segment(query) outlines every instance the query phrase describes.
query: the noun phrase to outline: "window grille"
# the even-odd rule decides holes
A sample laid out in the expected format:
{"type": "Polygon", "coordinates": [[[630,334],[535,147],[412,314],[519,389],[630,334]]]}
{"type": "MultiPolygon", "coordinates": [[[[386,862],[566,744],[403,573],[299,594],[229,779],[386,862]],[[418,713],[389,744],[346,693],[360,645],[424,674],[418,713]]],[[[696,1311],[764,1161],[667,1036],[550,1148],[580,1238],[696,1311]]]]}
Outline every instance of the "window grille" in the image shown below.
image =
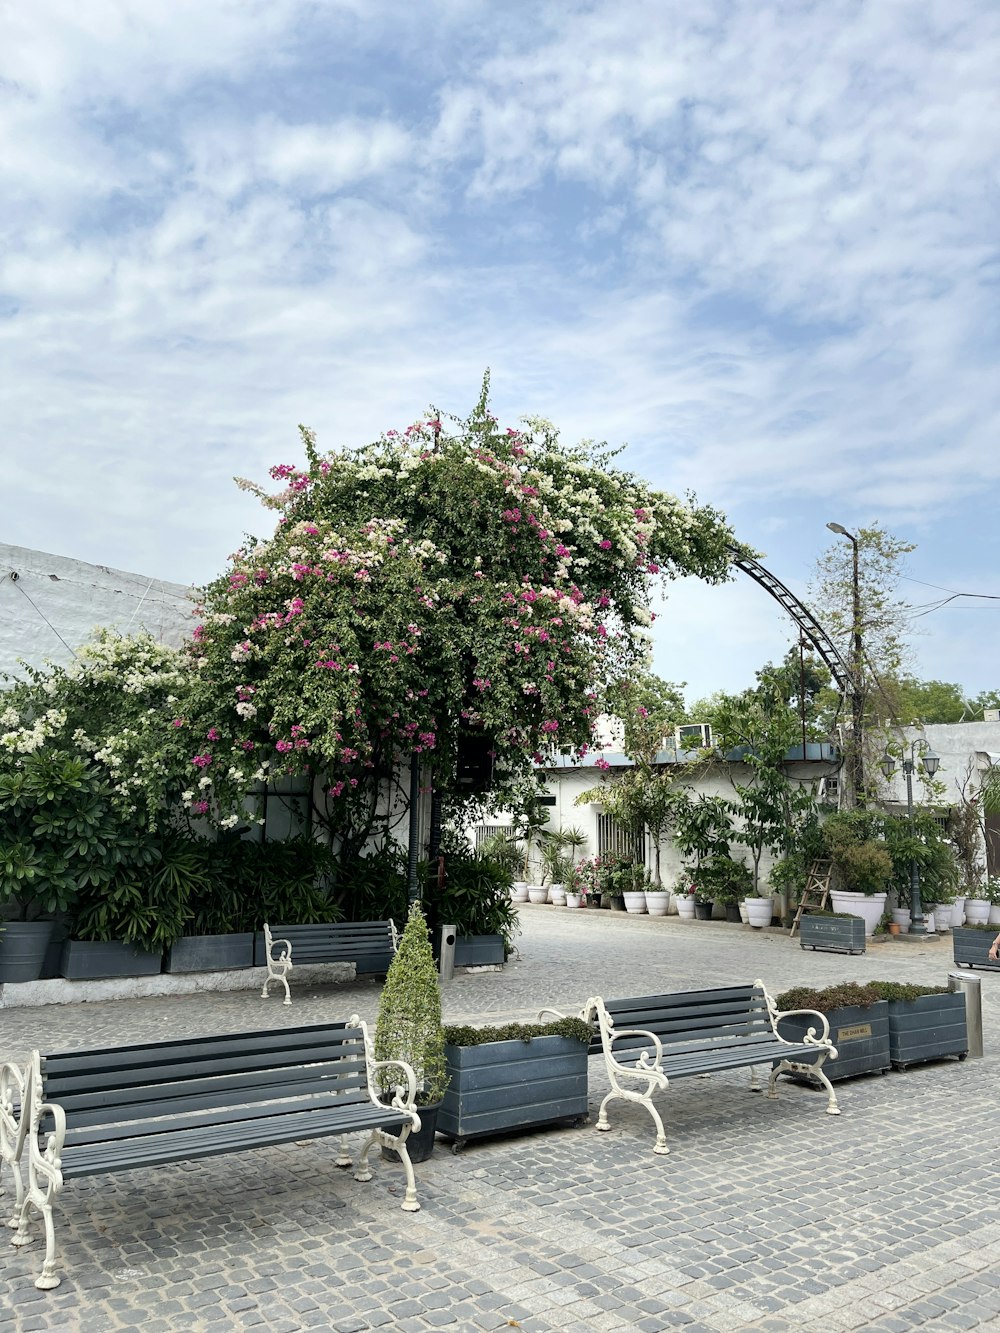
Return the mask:
{"type": "Polygon", "coordinates": [[[490,838],[498,834],[512,835],[514,830],[511,825],[503,825],[492,824],[477,826],[475,830],[475,844],[477,848],[490,838]]]}
{"type": "Polygon", "coordinates": [[[635,864],[645,865],[645,840],[642,829],[631,829],[608,814],[598,813],[598,854],[602,856],[610,851],[631,859],[635,864]]]}

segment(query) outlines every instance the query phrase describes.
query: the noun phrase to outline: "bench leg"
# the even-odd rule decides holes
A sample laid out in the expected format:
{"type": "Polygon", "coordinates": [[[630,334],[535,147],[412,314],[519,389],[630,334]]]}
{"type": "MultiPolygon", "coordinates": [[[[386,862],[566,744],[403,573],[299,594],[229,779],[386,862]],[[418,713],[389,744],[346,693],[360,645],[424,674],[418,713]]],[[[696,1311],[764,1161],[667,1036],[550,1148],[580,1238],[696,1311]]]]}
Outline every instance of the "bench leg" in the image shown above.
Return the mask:
{"type": "Polygon", "coordinates": [[[653,1150],[656,1155],[668,1155],[670,1150],[667,1144],[662,1120],[649,1095],[643,1095],[623,1089],[613,1089],[604,1099],[601,1104],[595,1128],[602,1132],[608,1132],[611,1128],[607,1115],[607,1105],[616,1098],[639,1103],[646,1107],[654,1121],[656,1128],[656,1142],[653,1150]]]}
{"type": "Polygon", "coordinates": [[[281,983],[284,988],[285,994],[284,1005],[291,1005],[289,986],[286,977],[282,975],[269,974],[261,991],[261,997],[266,999],[269,998],[269,986],[273,980],[281,983]]]}
{"type": "Polygon", "coordinates": [[[335,1161],[337,1167],[345,1169],[353,1166],[353,1160],[348,1147],[348,1137],[345,1135],[341,1137],[339,1154],[335,1161]]]}
{"type": "Polygon", "coordinates": [[[401,1210],[413,1212],[421,1210],[417,1200],[414,1171],[405,1144],[405,1138],[402,1134],[398,1137],[378,1129],[374,1129],[365,1142],[358,1160],[358,1167],[354,1177],[357,1181],[366,1182],[372,1179],[372,1173],[368,1164],[368,1154],[376,1142],[392,1149],[397,1153],[406,1175],[406,1187],[401,1210]]]}
{"type": "Polygon", "coordinates": [[[23,1200],[17,1219],[17,1228],[11,1240],[13,1246],[22,1247],[32,1244],[34,1239],[30,1232],[28,1216],[30,1207],[34,1204],[42,1215],[45,1232],[46,1250],[41,1272],[34,1285],[39,1290],[49,1290],[57,1288],[61,1283],[61,1279],[56,1272],[56,1252],[54,1224],[50,1193],[43,1197],[34,1197],[31,1189],[23,1200]]]}
{"type": "Polygon", "coordinates": [[[779,1075],[783,1073],[794,1073],[805,1076],[818,1082],[827,1090],[828,1098],[826,1110],[827,1114],[840,1115],[840,1110],[834,1088],[820,1064],[814,1064],[782,1060],[772,1071],[768,1081],[767,1096],[772,1099],[777,1098],[776,1082],[779,1075]]]}

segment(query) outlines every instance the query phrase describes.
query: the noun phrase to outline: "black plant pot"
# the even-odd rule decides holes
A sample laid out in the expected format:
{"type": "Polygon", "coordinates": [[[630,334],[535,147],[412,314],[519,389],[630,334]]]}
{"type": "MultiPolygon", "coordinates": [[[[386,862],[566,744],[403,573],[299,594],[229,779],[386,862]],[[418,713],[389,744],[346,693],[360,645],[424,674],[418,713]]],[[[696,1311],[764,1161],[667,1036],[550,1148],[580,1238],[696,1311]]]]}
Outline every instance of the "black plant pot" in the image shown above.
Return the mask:
{"type": "MultiPolygon", "coordinates": [[[[433,1153],[438,1113],[442,1103],[440,1101],[434,1104],[416,1107],[421,1121],[421,1130],[411,1133],[406,1140],[406,1147],[411,1163],[416,1164],[428,1160],[433,1153]]],[[[400,1161],[399,1155],[395,1150],[382,1145],[381,1154],[384,1159],[396,1162],[400,1161]]]]}
{"type": "Polygon", "coordinates": [[[695,906],[695,919],[709,922],[712,918],[714,907],[714,901],[696,901],[695,906]]]}
{"type": "Polygon", "coordinates": [[[5,921],[0,936],[0,983],[33,981],[40,978],[54,927],[54,921],[5,921]]]}
{"type": "Polygon", "coordinates": [[[123,942],[83,941],[66,940],[62,950],[61,975],[68,980],[85,980],[158,975],[161,969],[161,953],[139,950],[134,945],[123,942]]]}
{"type": "Polygon", "coordinates": [[[738,903],[729,903],[725,904],[726,921],[732,923],[740,923],[742,919],[738,903]]]}

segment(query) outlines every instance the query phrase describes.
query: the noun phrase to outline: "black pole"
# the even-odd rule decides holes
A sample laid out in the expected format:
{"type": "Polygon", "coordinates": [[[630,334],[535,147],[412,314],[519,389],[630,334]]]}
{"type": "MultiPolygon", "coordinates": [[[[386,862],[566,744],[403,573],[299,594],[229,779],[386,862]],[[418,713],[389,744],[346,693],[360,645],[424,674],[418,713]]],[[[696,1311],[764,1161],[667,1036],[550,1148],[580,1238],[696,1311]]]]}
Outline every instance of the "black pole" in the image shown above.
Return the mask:
{"type": "Polygon", "coordinates": [[[804,636],[800,631],[799,646],[799,659],[800,711],[802,746],[802,758],[804,762],[807,757],[807,745],[805,684],[804,661],[804,636]]]}
{"type": "Polygon", "coordinates": [[[419,845],[419,796],[420,762],[419,757],[416,752],[411,754],[410,767],[407,888],[410,905],[418,900],[420,895],[417,878],[417,872],[419,845]]]}
{"type": "Polygon", "coordinates": [[[854,687],[852,701],[853,744],[854,750],[852,767],[855,805],[863,809],[866,804],[864,788],[863,723],[864,700],[861,688],[863,664],[862,649],[860,591],[859,572],[859,547],[856,537],[850,537],[853,549],[852,602],[853,618],[853,661],[854,687]]]}
{"type": "MultiPolygon", "coordinates": [[[[911,914],[910,933],[914,935],[926,935],[927,931],[921,903],[919,867],[915,858],[910,862],[910,910],[911,914]]],[[[911,756],[909,760],[904,760],[907,794],[907,811],[911,837],[915,836],[913,823],[914,817],[912,793],[912,773],[914,765],[913,751],[911,746],[911,756]]]]}

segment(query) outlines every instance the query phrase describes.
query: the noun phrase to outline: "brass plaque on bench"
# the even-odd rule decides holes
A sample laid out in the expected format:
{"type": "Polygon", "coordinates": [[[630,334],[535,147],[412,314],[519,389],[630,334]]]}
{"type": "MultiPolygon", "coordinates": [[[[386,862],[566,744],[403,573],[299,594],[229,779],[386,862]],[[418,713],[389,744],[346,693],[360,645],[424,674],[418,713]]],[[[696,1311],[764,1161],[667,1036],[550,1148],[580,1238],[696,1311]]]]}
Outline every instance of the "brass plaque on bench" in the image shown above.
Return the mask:
{"type": "Polygon", "coordinates": [[[868,1037],[872,1037],[872,1029],[870,1024],[856,1024],[838,1029],[837,1038],[838,1041],[844,1041],[868,1037]]]}

